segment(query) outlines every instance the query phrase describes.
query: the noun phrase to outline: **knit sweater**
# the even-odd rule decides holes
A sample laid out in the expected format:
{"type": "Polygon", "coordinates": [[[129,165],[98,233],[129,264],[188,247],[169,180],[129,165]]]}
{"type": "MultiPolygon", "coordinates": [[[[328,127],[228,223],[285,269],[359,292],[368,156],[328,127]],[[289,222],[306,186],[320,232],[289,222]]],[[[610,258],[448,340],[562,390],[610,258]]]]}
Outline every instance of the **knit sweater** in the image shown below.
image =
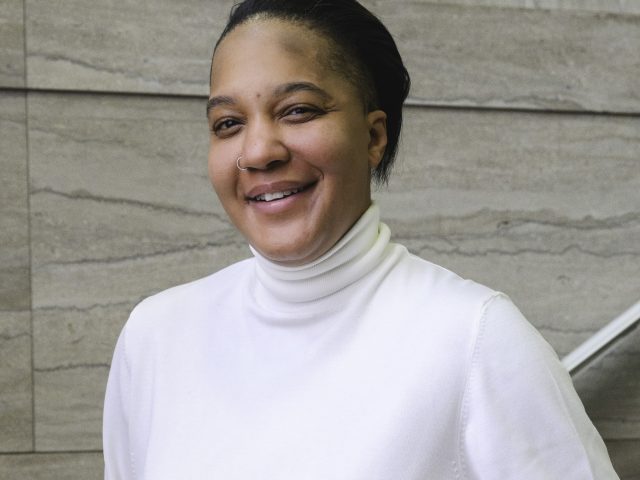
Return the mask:
{"type": "Polygon", "coordinates": [[[378,209],[374,204],[330,251],[313,263],[299,267],[280,267],[254,251],[254,256],[200,280],[167,290],[138,304],[118,339],[109,379],[104,411],[104,449],[107,480],[324,480],[529,479],[560,480],[616,479],[603,442],[587,416],[568,375],[549,346],[506,297],[408,253],[403,246],[390,242],[389,228],[380,222],[378,209]]]}

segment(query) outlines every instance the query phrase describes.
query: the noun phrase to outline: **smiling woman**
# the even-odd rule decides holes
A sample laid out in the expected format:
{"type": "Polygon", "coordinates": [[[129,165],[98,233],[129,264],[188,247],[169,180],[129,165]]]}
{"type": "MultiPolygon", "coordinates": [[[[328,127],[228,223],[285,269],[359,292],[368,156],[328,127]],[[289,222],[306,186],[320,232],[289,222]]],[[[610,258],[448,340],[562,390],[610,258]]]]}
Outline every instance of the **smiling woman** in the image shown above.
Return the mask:
{"type": "Polygon", "coordinates": [[[229,33],[219,45],[213,59],[208,114],[211,131],[209,162],[210,177],[222,203],[233,222],[256,250],[270,260],[286,265],[300,265],[314,260],[331,248],[367,209],[371,203],[370,187],[372,170],[379,166],[386,144],[385,113],[380,110],[367,111],[357,89],[341,74],[330,69],[322,53],[332,48],[327,39],[304,26],[277,19],[247,21],[229,33]],[[237,167],[237,159],[241,159],[241,171],[237,167]]]}
{"type": "Polygon", "coordinates": [[[213,54],[207,116],[210,130],[209,173],[214,189],[230,218],[249,243],[255,256],[200,280],[158,294],[137,306],[120,336],[113,361],[105,403],[104,440],[106,479],[281,479],[410,480],[437,479],[616,479],[603,443],[585,413],[568,376],[551,349],[505,296],[411,255],[403,246],[393,243],[371,199],[371,182],[386,180],[396,153],[409,79],[391,35],[377,19],[354,0],[246,0],[235,7],[213,54]]]}

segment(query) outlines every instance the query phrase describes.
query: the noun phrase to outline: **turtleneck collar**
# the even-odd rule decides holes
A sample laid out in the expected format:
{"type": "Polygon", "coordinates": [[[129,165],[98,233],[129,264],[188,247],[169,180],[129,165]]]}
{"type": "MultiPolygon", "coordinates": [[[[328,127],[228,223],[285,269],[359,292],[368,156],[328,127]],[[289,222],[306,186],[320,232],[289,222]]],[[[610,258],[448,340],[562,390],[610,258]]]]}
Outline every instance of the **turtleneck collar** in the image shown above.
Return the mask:
{"type": "Polygon", "coordinates": [[[256,260],[256,299],[259,304],[283,307],[287,305],[318,301],[344,289],[364,276],[382,261],[390,236],[390,232],[387,226],[380,222],[378,205],[372,204],[346,234],[326,253],[311,263],[294,267],[283,266],[270,261],[251,247],[256,260]]]}

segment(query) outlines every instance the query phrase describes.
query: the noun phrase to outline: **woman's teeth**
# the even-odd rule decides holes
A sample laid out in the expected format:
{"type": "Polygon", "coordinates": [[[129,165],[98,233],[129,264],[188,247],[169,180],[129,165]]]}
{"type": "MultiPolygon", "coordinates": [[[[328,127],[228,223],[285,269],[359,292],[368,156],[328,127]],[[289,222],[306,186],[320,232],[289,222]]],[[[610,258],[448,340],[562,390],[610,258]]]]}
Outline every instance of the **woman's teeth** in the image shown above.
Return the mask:
{"type": "Polygon", "coordinates": [[[258,201],[264,201],[268,202],[286,197],[298,192],[302,190],[302,188],[297,188],[299,189],[287,190],[279,192],[267,193],[256,196],[254,199],[258,201]]]}

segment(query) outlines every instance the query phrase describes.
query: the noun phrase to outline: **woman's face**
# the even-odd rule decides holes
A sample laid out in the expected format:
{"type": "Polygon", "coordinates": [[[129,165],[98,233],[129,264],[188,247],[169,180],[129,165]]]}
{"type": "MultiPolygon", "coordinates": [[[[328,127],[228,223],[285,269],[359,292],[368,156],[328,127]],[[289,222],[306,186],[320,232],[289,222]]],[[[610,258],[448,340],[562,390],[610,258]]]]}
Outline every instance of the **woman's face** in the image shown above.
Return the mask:
{"type": "Polygon", "coordinates": [[[223,206],[233,222],[254,248],[270,260],[287,265],[298,265],[312,261],[328,251],[346,232],[370,205],[370,170],[379,164],[386,144],[386,115],[381,111],[365,112],[361,96],[355,87],[339,73],[328,67],[328,41],[304,26],[276,19],[252,20],[235,28],[219,45],[212,63],[212,79],[208,109],[210,133],[209,176],[223,206]],[[240,171],[235,164],[239,156],[241,167],[248,169],[240,171]]]}

